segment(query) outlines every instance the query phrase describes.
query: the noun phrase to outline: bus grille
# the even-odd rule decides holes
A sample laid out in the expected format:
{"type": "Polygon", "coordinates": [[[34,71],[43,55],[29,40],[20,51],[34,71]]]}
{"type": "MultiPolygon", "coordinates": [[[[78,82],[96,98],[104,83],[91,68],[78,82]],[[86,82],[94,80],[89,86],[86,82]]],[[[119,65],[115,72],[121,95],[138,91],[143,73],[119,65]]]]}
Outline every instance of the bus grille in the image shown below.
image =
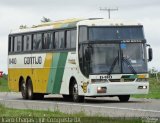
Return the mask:
{"type": "Polygon", "coordinates": [[[135,79],[109,79],[110,82],[131,82],[135,81],[135,79]]]}

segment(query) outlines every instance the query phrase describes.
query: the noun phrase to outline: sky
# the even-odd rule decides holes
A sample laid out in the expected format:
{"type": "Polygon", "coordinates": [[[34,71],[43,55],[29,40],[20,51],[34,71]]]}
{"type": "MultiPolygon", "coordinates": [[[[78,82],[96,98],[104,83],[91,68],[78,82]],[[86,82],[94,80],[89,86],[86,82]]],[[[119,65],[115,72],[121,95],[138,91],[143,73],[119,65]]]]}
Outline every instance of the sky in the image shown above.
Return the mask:
{"type": "Polygon", "coordinates": [[[116,19],[135,20],[141,23],[144,27],[144,31],[146,40],[150,44],[153,49],[153,60],[148,63],[150,68],[156,67],[155,68],[160,71],[160,37],[159,39],[160,31],[160,14],[158,14],[160,11],[160,0],[104,0],[0,0],[0,69],[6,73],[8,73],[7,67],[8,43],[8,35],[11,30],[18,29],[20,25],[25,25],[30,26],[40,24],[40,20],[41,20],[43,16],[49,18],[54,21],[59,20],[73,18],[108,18],[108,14],[107,11],[99,11],[100,7],[103,8],[117,8],[118,6],[118,11],[111,12],[111,18],[116,19]]]}

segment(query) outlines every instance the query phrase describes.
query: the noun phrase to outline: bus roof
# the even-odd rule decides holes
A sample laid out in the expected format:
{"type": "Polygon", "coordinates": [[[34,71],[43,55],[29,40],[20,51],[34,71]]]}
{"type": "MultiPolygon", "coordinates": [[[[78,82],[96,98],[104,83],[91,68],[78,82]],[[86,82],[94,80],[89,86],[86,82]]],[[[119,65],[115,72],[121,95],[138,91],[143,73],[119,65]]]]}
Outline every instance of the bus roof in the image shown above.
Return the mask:
{"type": "Polygon", "coordinates": [[[79,24],[76,25],[80,25],[93,26],[135,26],[142,25],[136,21],[130,20],[116,19],[85,19],[87,20],[83,20],[77,23],[79,24]]]}
{"type": "Polygon", "coordinates": [[[80,20],[84,20],[82,19],[78,19],[74,18],[76,19],[70,19],[57,21],[51,22],[45,22],[38,25],[33,25],[32,27],[28,27],[24,28],[11,31],[10,35],[11,34],[15,34],[22,33],[33,32],[47,30],[56,29],[67,28],[71,28],[76,27],[78,21],[79,22],[80,20]]]}
{"type": "Polygon", "coordinates": [[[75,19],[59,20],[61,21],[48,22],[42,23],[38,25],[33,25],[32,27],[28,27],[12,31],[11,32],[10,34],[26,33],[30,32],[34,32],[46,30],[66,28],[72,28],[77,26],[77,25],[81,26],[79,25],[94,26],[125,26],[142,25],[140,24],[135,21],[122,20],[112,19],[93,18],[87,19],[81,19],[73,18],[75,19]]]}

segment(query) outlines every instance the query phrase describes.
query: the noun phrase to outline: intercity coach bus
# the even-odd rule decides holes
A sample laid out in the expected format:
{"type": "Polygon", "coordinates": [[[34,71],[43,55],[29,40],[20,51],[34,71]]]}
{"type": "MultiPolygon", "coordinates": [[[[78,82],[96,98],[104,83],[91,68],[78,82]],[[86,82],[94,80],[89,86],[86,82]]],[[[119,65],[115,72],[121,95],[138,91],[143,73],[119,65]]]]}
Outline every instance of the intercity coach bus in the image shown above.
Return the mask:
{"type": "Polygon", "coordinates": [[[76,102],[82,102],[85,97],[110,97],[117,96],[121,102],[127,102],[129,99],[131,94],[147,94],[149,90],[148,71],[147,63],[152,60],[152,50],[146,42],[143,31],[143,25],[133,21],[93,18],[91,19],[72,19],[53,22],[42,23],[42,24],[29,28],[25,28],[13,31],[9,34],[8,57],[8,74],[9,86],[12,91],[21,92],[23,99],[40,99],[44,97],[44,95],[51,94],[59,94],[63,95],[64,99],[70,99],[76,102]]]}

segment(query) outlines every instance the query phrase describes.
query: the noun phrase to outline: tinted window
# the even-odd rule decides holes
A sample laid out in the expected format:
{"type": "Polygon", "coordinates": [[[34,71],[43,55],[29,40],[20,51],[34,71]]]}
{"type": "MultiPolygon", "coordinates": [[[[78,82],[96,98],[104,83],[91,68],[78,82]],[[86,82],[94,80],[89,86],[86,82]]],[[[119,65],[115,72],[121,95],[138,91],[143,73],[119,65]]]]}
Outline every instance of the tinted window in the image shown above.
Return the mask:
{"type": "Polygon", "coordinates": [[[30,51],[31,49],[31,43],[32,39],[31,41],[32,37],[31,35],[25,35],[24,37],[23,50],[24,51],[30,51]]]}
{"type": "Polygon", "coordinates": [[[13,52],[13,45],[14,47],[13,42],[14,44],[13,40],[14,42],[14,37],[9,37],[9,52],[13,52]]]}
{"type": "Polygon", "coordinates": [[[79,42],[82,42],[87,40],[87,27],[80,27],[79,32],[79,42]]]}
{"type": "Polygon", "coordinates": [[[71,48],[75,48],[76,46],[76,30],[72,30],[71,33],[71,48]]]}
{"type": "Polygon", "coordinates": [[[65,44],[64,31],[59,31],[61,32],[55,32],[55,48],[60,49],[65,48],[65,44]]]}
{"type": "Polygon", "coordinates": [[[33,50],[40,50],[42,47],[42,34],[34,34],[33,37],[33,50]]]}
{"type": "Polygon", "coordinates": [[[44,50],[45,49],[52,49],[53,45],[53,41],[52,34],[50,33],[44,33],[43,42],[42,46],[44,50]]]}
{"type": "Polygon", "coordinates": [[[16,52],[20,52],[22,49],[22,36],[16,36],[14,39],[14,51],[16,52]]]}
{"type": "Polygon", "coordinates": [[[17,37],[14,37],[14,52],[18,51],[17,50],[17,37]]]}
{"type": "Polygon", "coordinates": [[[64,42],[65,44],[64,39],[64,31],[60,31],[62,32],[59,32],[59,48],[64,48],[64,42]]]}
{"type": "Polygon", "coordinates": [[[58,46],[58,39],[59,33],[57,32],[55,32],[55,41],[54,39],[55,43],[54,41],[54,46],[57,50],[58,46]]]}
{"type": "Polygon", "coordinates": [[[67,39],[66,44],[66,48],[70,48],[71,46],[71,31],[67,31],[67,36],[66,41],[67,39]]]}
{"type": "Polygon", "coordinates": [[[67,42],[66,47],[69,48],[75,48],[76,46],[76,30],[70,30],[72,31],[67,31],[67,42]]]}
{"type": "Polygon", "coordinates": [[[135,40],[140,39],[144,39],[143,30],[144,29],[140,26],[135,26],[129,27],[125,26],[127,27],[93,27],[89,28],[89,40],[93,41],[96,40],[96,41],[101,40],[120,40],[137,39],[135,40]]]}

